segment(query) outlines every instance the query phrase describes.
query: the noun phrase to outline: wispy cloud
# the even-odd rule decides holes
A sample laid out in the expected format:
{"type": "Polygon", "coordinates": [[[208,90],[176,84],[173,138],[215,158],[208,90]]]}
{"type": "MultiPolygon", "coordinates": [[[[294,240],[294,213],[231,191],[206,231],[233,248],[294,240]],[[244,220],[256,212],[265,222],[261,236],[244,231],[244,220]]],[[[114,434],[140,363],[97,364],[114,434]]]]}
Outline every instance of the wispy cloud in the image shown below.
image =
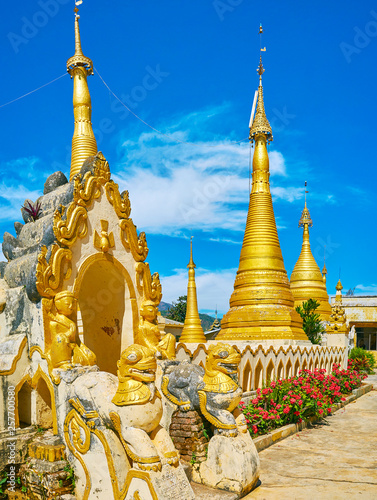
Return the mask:
{"type": "MultiPolygon", "coordinates": [[[[196,268],[196,279],[198,302],[198,307],[201,312],[214,312],[217,306],[220,315],[225,314],[229,308],[229,299],[232,293],[237,269],[233,268],[216,271],[196,268]]],[[[177,300],[178,297],[187,294],[187,284],[188,278],[187,269],[176,269],[172,275],[166,276],[160,276],[163,289],[163,300],[170,303],[177,300]]]]}
{"type": "Polygon", "coordinates": [[[24,157],[5,162],[0,162],[0,174],[3,180],[0,184],[0,203],[1,207],[0,214],[0,222],[20,220],[21,216],[20,209],[26,199],[36,200],[42,193],[44,178],[44,174],[41,173],[39,166],[39,160],[34,157],[24,157]]]}
{"type": "Polygon", "coordinates": [[[369,285],[358,284],[355,288],[356,292],[359,293],[359,290],[361,294],[377,294],[377,284],[373,284],[369,285]]]}
{"type": "MultiPolygon", "coordinates": [[[[220,230],[244,231],[249,197],[249,146],[248,142],[236,143],[224,137],[209,135],[208,124],[215,115],[219,121],[222,115],[229,112],[229,104],[210,108],[173,119],[171,123],[165,123],[161,128],[181,143],[169,142],[154,131],[141,133],[140,136],[123,138],[119,149],[120,161],[116,167],[114,177],[122,189],[129,189],[133,210],[133,216],[138,226],[149,233],[170,234],[178,235],[186,229],[207,231],[220,230]]],[[[285,159],[279,151],[271,151],[269,155],[271,176],[284,180],[285,184],[290,181],[285,159]]],[[[284,200],[290,203],[302,198],[304,190],[302,187],[289,186],[274,186],[271,191],[275,200],[284,200]]]]}

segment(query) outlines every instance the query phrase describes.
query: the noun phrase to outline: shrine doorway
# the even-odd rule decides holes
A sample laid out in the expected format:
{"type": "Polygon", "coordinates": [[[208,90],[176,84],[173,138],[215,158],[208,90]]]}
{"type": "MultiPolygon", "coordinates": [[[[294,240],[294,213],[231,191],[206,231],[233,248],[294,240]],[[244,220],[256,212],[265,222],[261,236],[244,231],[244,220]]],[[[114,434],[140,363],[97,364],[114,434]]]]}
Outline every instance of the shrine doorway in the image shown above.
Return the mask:
{"type": "Polygon", "coordinates": [[[120,358],[121,352],[129,345],[133,343],[134,331],[137,326],[138,312],[135,291],[129,273],[119,262],[110,255],[102,254],[97,254],[86,260],[81,267],[77,281],[75,294],[78,299],[78,329],[80,340],[97,356],[97,364],[101,371],[105,371],[113,374],[117,374],[117,362],[120,358]]]}

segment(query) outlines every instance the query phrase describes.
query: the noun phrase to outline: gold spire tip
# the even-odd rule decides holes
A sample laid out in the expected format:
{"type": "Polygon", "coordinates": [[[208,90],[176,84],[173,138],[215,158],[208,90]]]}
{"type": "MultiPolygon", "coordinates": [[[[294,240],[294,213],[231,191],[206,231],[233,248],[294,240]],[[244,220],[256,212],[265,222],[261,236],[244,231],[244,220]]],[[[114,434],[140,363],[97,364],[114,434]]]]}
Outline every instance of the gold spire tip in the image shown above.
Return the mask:
{"type": "MultiPolygon", "coordinates": [[[[256,136],[260,134],[264,135],[268,143],[273,140],[272,130],[268,120],[265,113],[264,104],[263,91],[262,80],[262,76],[265,71],[262,61],[262,52],[266,51],[266,48],[261,45],[260,48],[260,58],[259,65],[257,69],[259,76],[258,99],[257,108],[255,114],[254,119],[250,128],[249,141],[255,141],[256,136]]],[[[260,38],[263,31],[262,25],[260,25],[260,38]]]]}

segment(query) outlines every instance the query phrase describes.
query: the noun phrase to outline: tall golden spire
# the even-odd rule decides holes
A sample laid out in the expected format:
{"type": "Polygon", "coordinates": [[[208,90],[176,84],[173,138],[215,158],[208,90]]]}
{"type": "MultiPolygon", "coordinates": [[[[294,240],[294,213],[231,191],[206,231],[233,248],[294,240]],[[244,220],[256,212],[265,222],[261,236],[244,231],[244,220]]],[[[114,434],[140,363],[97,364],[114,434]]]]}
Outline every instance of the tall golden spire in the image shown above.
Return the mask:
{"type": "Polygon", "coordinates": [[[302,328],[302,319],[294,308],[294,302],[280,247],[272,203],[269,180],[269,159],[267,151],[267,143],[273,140],[271,127],[266,117],[263,98],[262,75],[264,71],[261,56],[258,70],[259,77],[258,102],[255,117],[250,129],[250,140],[255,142],[253,162],[252,186],[245,232],[238,270],[230,303],[230,309],[221,322],[222,328],[216,340],[269,340],[273,339],[290,340],[308,340],[302,328]]]}
{"type": "Polygon", "coordinates": [[[204,343],[206,341],[198,311],[197,296],[195,278],[195,265],[193,261],[192,246],[192,238],[191,236],[190,247],[190,260],[188,266],[188,277],[187,300],[186,316],[185,317],[184,327],[179,341],[186,343],[204,343]]]}
{"type": "Polygon", "coordinates": [[[309,236],[309,228],[313,225],[307,205],[306,200],[306,187],[307,183],[305,181],[305,205],[299,223],[299,227],[303,227],[303,240],[301,252],[291,275],[290,284],[296,307],[300,305],[311,298],[318,301],[320,305],[316,311],[320,315],[320,319],[328,321],[331,313],[331,309],[325,283],[321,272],[311,252],[309,236]]]}
{"type": "Polygon", "coordinates": [[[67,62],[67,70],[73,79],[74,87],[73,97],[74,117],[74,132],[72,140],[72,150],[71,159],[70,180],[79,172],[85,159],[97,153],[97,146],[91,123],[91,100],[87,82],[87,76],[93,74],[93,64],[90,58],[83,55],[80,38],[78,10],[76,6],[75,11],[75,54],[67,62]]]}

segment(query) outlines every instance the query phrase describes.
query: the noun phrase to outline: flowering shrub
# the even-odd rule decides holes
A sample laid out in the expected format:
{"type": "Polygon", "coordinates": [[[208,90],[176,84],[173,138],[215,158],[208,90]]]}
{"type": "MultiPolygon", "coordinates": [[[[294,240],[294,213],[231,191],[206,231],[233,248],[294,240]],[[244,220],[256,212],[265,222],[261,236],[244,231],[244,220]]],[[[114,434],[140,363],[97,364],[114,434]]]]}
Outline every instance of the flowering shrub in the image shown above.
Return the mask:
{"type": "Polygon", "coordinates": [[[375,360],[373,354],[369,352],[362,348],[354,347],[351,351],[349,355],[348,364],[349,369],[355,370],[358,372],[373,373],[373,369],[375,366],[375,360]]]}
{"type": "Polygon", "coordinates": [[[346,400],[344,396],[361,385],[362,381],[366,376],[355,371],[338,369],[340,365],[334,364],[332,373],[328,376],[325,369],[317,369],[312,372],[308,370],[302,370],[297,377],[270,382],[267,387],[258,390],[254,399],[246,405],[242,400],[239,406],[245,417],[249,431],[254,437],[267,433],[276,428],[292,423],[298,423],[311,417],[321,418],[331,413],[331,406],[335,403],[346,400]]]}

